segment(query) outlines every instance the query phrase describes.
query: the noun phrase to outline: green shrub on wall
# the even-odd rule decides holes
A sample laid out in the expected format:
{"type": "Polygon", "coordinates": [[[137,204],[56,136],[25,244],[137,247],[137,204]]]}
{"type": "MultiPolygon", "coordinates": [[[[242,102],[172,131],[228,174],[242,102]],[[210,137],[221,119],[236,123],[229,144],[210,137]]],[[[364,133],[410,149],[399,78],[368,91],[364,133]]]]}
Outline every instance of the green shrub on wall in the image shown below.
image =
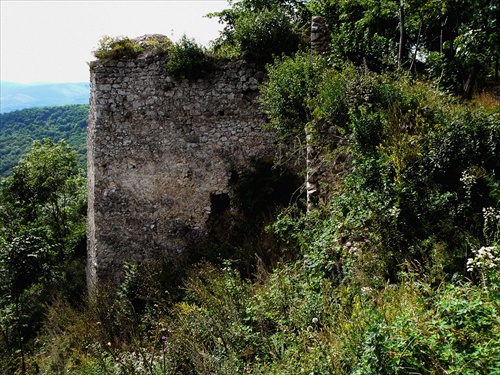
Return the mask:
{"type": "Polygon", "coordinates": [[[135,41],[127,37],[116,37],[104,36],[99,42],[99,46],[93,53],[96,58],[100,59],[117,58],[126,56],[127,57],[134,57],[141,53],[143,49],[141,45],[135,41]]]}
{"type": "Polygon", "coordinates": [[[169,58],[167,64],[167,69],[169,73],[177,77],[181,75],[192,78],[198,78],[206,71],[209,66],[209,61],[202,48],[192,39],[183,36],[179,42],[170,45],[168,49],[168,54],[169,58]]]}
{"type": "Polygon", "coordinates": [[[153,49],[156,53],[160,54],[164,54],[168,53],[169,49],[172,45],[172,41],[167,37],[163,35],[159,34],[155,34],[153,35],[148,35],[146,40],[145,40],[143,45],[147,48],[153,49]]]}
{"type": "Polygon", "coordinates": [[[134,39],[127,37],[120,36],[116,37],[104,36],[99,42],[97,49],[93,53],[96,58],[101,59],[115,59],[123,57],[129,57],[133,58],[146,51],[148,51],[159,55],[168,53],[172,43],[168,37],[160,34],[155,34],[153,35],[147,35],[134,39]]]}
{"type": "Polygon", "coordinates": [[[146,50],[159,55],[167,54],[167,69],[168,73],[176,77],[184,76],[191,78],[199,78],[207,71],[210,65],[209,60],[202,47],[197,44],[194,40],[183,36],[180,41],[176,43],[172,43],[168,38],[161,35],[153,35],[135,39],[131,39],[127,37],[113,37],[105,36],[99,42],[99,46],[93,53],[96,58],[101,60],[108,59],[117,59],[123,57],[134,58],[146,50]]]}

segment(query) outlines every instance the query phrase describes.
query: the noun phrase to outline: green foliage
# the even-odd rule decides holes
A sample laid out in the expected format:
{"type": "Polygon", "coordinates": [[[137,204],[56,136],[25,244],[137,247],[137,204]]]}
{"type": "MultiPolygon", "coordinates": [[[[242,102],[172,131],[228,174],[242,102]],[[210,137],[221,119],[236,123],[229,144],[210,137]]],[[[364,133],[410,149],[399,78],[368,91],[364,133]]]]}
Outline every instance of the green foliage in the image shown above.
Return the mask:
{"type": "Polygon", "coordinates": [[[364,350],[357,373],[399,373],[404,372],[443,373],[495,373],[500,370],[497,360],[500,354],[498,343],[498,320],[495,315],[498,310],[498,296],[491,298],[479,289],[468,285],[462,286],[448,286],[438,291],[429,310],[422,316],[416,316],[408,311],[396,315],[390,323],[381,315],[377,322],[371,322],[363,341],[364,350]]]}
{"type": "Polygon", "coordinates": [[[280,264],[270,273],[261,268],[255,273],[255,281],[245,280],[228,264],[219,268],[207,263],[199,264],[191,270],[185,284],[186,295],[184,300],[176,303],[166,314],[154,319],[156,324],[148,326],[126,321],[120,311],[130,311],[123,299],[121,309],[116,310],[117,303],[101,294],[84,313],[77,313],[60,302],[51,310],[45,332],[53,335],[49,345],[44,346],[44,362],[39,362],[43,371],[93,371],[110,374],[132,373],[167,374],[185,373],[218,374],[250,373],[261,374],[297,374],[314,372],[320,374],[396,374],[414,372],[430,374],[447,373],[495,373],[499,371],[498,365],[500,337],[498,314],[500,307],[498,292],[464,283],[442,285],[434,289],[423,277],[408,276],[401,284],[385,285],[378,289],[367,287],[337,286],[324,277],[311,275],[306,261],[302,260],[292,264],[280,264]],[[121,331],[115,333],[121,340],[108,342],[107,329],[121,324],[126,329],[137,327],[136,332],[127,331],[134,339],[126,339],[121,331]]]}
{"type": "Polygon", "coordinates": [[[210,234],[208,248],[204,249],[201,254],[203,258],[213,262],[219,262],[223,260],[230,260],[235,262],[243,274],[248,275],[252,272],[256,258],[268,265],[275,264],[283,255],[276,238],[273,233],[266,232],[265,227],[272,223],[277,212],[292,201],[299,199],[299,190],[300,182],[296,174],[287,169],[274,166],[269,162],[252,160],[248,168],[232,171],[230,182],[234,192],[234,197],[230,201],[227,197],[227,208],[217,209],[216,204],[212,203],[212,212],[207,223],[210,234]]]}
{"type": "Polygon", "coordinates": [[[298,268],[280,267],[261,284],[252,291],[247,283],[242,284],[234,273],[227,269],[219,273],[208,267],[188,287],[189,292],[198,296],[191,304],[180,303],[179,320],[183,325],[172,334],[172,343],[190,343],[179,352],[169,352],[173,357],[182,358],[198,373],[218,372],[227,373],[245,368],[253,373],[285,373],[360,374],[393,374],[417,371],[436,373],[442,371],[462,373],[495,373],[498,369],[498,344],[500,337],[498,327],[499,295],[492,296],[470,285],[444,287],[437,290],[435,296],[428,299],[429,285],[410,282],[397,286],[389,285],[378,291],[368,288],[355,292],[342,288],[335,288],[324,281],[307,278],[307,273],[298,268]]]}
{"type": "Polygon", "coordinates": [[[0,367],[1,372],[10,373],[17,368],[26,370],[25,352],[27,345],[37,334],[44,311],[44,305],[56,296],[67,298],[79,298],[82,291],[84,277],[83,266],[84,260],[79,252],[84,242],[86,229],[86,182],[77,166],[77,155],[63,140],[56,144],[47,138],[44,143],[34,142],[31,150],[13,170],[13,174],[2,182],[0,194],[0,281],[0,307],[2,339],[0,341],[0,353],[5,361],[5,367],[0,367]],[[75,273],[75,264],[78,269],[75,273]]]}
{"type": "Polygon", "coordinates": [[[210,14],[211,17],[219,17],[220,22],[226,24],[221,36],[215,43],[214,47],[215,51],[230,48],[235,50],[237,54],[249,61],[261,64],[273,62],[273,56],[290,55],[298,50],[301,39],[301,33],[300,28],[309,22],[309,16],[303,2],[294,0],[262,1],[245,0],[238,2],[230,2],[231,8],[218,13],[210,14]]]}
{"type": "Polygon", "coordinates": [[[184,35],[179,42],[171,44],[168,48],[168,54],[167,71],[171,74],[178,77],[181,75],[192,78],[200,78],[210,67],[210,63],[208,58],[201,47],[193,40],[189,39],[184,35]]]}
{"type": "Polygon", "coordinates": [[[98,59],[116,59],[122,57],[135,57],[143,51],[143,47],[138,43],[130,38],[121,36],[117,37],[104,36],[99,42],[97,49],[93,52],[94,56],[98,59]]]}
{"type": "Polygon", "coordinates": [[[274,65],[268,65],[268,72],[269,80],[261,86],[261,97],[260,101],[264,112],[268,117],[269,121],[268,126],[277,132],[279,136],[287,140],[297,137],[304,138],[304,125],[312,119],[311,112],[311,101],[315,96],[317,92],[318,84],[321,78],[319,73],[322,69],[319,65],[313,62],[308,54],[298,54],[293,58],[289,57],[285,57],[281,60],[277,60],[274,65]]]}
{"type": "Polygon", "coordinates": [[[470,99],[474,86],[477,82],[482,86],[494,79],[498,80],[498,65],[499,5],[497,0],[464,1],[460,0],[446,1],[422,0],[413,0],[402,2],[379,0],[346,1],[340,0],[313,0],[307,4],[311,11],[324,16],[331,31],[331,61],[334,65],[341,66],[347,61],[358,66],[366,65],[370,70],[380,72],[385,71],[408,70],[416,75],[427,74],[444,88],[462,95],[464,99],[470,99]],[[400,46],[402,53],[399,57],[400,46]]]}
{"type": "Polygon", "coordinates": [[[49,139],[45,139],[43,144],[39,142],[34,142],[30,153],[25,156],[13,170],[13,175],[7,178],[2,184],[3,201],[6,205],[3,216],[5,228],[11,228],[14,232],[19,226],[30,225],[41,228],[49,228],[51,238],[61,247],[61,251],[64,252],[65,244],[72,241],[72,231],[78,230],[77,225],[82,219],[82,211],[86,206],[86,195],[85,180],[77,166],[77,155],[65,141],[55,143],[49,139]]]}
{"type": "Polygon", "coordinates": [[[332,32],[331,36],[332,56],[334,63],[341,63],[347,60],[359,66],[365,64],[372,70],[378,71],[389,68],[393,69],[397,63],[397,51],[398,3],[391,1],[364,0],[360,1],[326,1],[324,6],[319,9],[323,13],[332,32]]]}
{"type": "Polygon", "coordinates": [[[11,174],[12,169],[29,150],[33,141],[41,141],[46,138],[51,138],[55,143],[64,138],[78,153],[79,167],[86,169],[86,130],[89,107],[85,105],[69,105],[65,106],[34,108],[0,114],[0,176],[5,177],[11,174]]]}
{"type": "Polygon", "coordinates": [[[431,269],[434,263],[432,259],[438,253],[447,252],[448,263],[444,266],[443,259],[436,261],[451,272],[463,271],[466,249],[458,250],[466,242],[483,242],[481,210],[496,203],[491,197],[495,190],[492,184],[488,187],[487,180],[496,175],[499,142],[498,133],[500,129],[497,114],[486,115],[481,111],[474,112],[459,107],[431,87],[421,82],[414,83],[401,78],[397,81],[389,77],[361,71],[357,74],[351,69],[326,75],[317,99],[320,106],[315,112],[320,121],[327,121],[341,130],[349,140],[349,155],[356,170],[347,176],[331,204],[332,228],[337,238],[347,238],[352,242],[370,244],[369,249],[381,246],[377,253],[385,258],[384,264],[390,269],[397,270],[397,264],[419,261],[431,269]],[[473,171],[470,192],[460,182],[473,171]],[[438,247],[428,248],[429,241],[438,247]],[[461,235],[453,234],[458,230],[461,235]]]}
{"type": "Polygon", "coordinates": [[[258,13],[252,12],[238,18],[235,29],[234,41],[244,57],[247,61],[263,64],[272,62],[273,56],[280,56],[281,54],[290,55],[298,50],[299,41],[299,37],[294,27],[287,14],[280,11],[280,8],[265,9],[258,13]]]}
{"type": "MultiPolygon", "coordinates": [[[[354,168],[333,191],[329,207],[320,208],[319,219],[314,215],[305,221],[283,217],[276,222],[276,230],[290,242],[326,266],[325,272],[335,272],[353,282],[381,284],[387,278],[396,279],[399,267],[405,264],[422,264],[433,277],[442,277],[444,273],[464,272],[468,243],[477,248],[484,242],[481,212],[486,207],[496,207],[496,183],[492,183],[498,172],[498,158],[500,125],[497,113],[487,113],[462,107],[426,83],[372,73],[365,68],[346,66],[341,70],[329,69],[318,72],[313,62],[291,58],[270,67],[269,82],[264,85],[262,105],[268,116],[270,127],[286,140],[299,139],[306,123],[315,124],[318,133],[311,141],[323,150],[323,158],[329,159],[328,139],[322,129],[329,129],[348,140],[348,146],[342,150],[354,168]]],[[[297,146],[292,146],[292,152],[297,152],[297,146]]]]}
{"type": "Polygon", "coordinates": [[[11,243],[5,243],[2,247],[0,256],[2,260],[0,271],[3,281],[2,286],[2,290],[5,295],[16,300],[24,292],[41,280],[52,277],[49,268],[51,265],[50,259],[53,255],[53,248],[47,243],[47,239],[28,232],[12,239],[11,243]],[[25,276],[30,274],[30,278],[25,276]]]}

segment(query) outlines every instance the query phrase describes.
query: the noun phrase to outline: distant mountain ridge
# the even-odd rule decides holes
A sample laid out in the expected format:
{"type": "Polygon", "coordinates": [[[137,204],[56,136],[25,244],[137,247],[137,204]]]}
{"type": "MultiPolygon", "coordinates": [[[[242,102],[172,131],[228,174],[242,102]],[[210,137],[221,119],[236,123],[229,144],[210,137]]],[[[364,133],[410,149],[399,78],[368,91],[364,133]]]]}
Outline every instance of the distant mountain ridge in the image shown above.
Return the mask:
{"type": "Polygon", "coordinates": [[[50,106],[56,106],[72,104],[89,104],[90,86],[89,82],[65,83],[33,83],[25,84],[6,81],[0,81],[0,113],[4,113],[27,108],[50,106]]]}

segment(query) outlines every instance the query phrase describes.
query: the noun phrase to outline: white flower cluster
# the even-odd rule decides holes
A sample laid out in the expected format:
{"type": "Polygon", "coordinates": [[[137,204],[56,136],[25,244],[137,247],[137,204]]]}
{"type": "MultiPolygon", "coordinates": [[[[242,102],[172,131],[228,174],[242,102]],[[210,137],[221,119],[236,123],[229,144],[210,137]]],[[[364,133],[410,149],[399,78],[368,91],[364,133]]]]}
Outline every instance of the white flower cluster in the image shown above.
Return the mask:
{"type": "Polygon", "coordinates": [[[486,240],[492,243],[498,243],[500,240],[500,210],[496,209],[492,207],[483,208],[484,225],[484,229],[483,229],[486,240]]]}
{"type": "Polygon", "coordinates": [[[462,176],[460,179],[460,181],[464,184],[466,188],[470,188],[476,183],[477,177],[475,174],[471,173],[471,171],[467,170],[462,172],[462,176]]]}
{"type": "Polygon", "coordinates": [[[489,221],[500,220],[500,210],[498,210],[492,207],[484,207],[483,210],[483,217],[486,218],[484,219],[489,221]]]}
{"type": "Polygon", "coordinates": [[[471,272],[476,269],[476,270],[481,271],[492,270],[496,268],[500,268],[500,246],[484,246],[477,250],[473,250],[475,257],[473,258],[469,258],[467,262],[467,271],[471,272]]]}
{"type": "Polygon", "coordinates": [[[464,184],[464,188],[467,196],[470,199],[472,195],[472,190],[474,186],[480,178],[486,176],[486,172],[483,167],[472,166],[462,172],[462,176],[459,180],[464,184]]]}
{"type": "Polygon", "coordinates": [[[369,295],[373,292],[373,288],[366,286],[365,286],[361,288],[361,293],[364,295],[369,295]]]}
{"type": "Polygon", "coordinates": [[[400,208],[394,206],[390,208],[389,207],[388,213],[389,211],[389,215],[395,218],[398,218],[399,215],[401,210],[400,208]]]}

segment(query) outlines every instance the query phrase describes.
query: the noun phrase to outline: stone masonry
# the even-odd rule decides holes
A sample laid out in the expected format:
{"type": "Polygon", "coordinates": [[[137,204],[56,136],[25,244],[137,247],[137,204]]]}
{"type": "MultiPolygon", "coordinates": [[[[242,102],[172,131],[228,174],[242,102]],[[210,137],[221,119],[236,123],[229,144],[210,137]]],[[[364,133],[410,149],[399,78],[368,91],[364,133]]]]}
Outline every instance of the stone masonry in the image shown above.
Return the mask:
{"type": "Polygon", "coordinates": [[[124,262],[147,262],[165,256],[174,259],[188,259],[191,251],[207,238],[207,222],[213,210],[231,209],[232,192],[230,178],[252,159],[272,158],[274,151],[272,136],[260,129],[264,119],[258,109],[257,96],[258,83],[265,77],[264,73],[242,62],[221,62],[201,80],[175,79],[167,74],[165,56],[145,53],[137,57],[93,62],[91,66],[91,96],[87,138],[89,203],[88,214],[88,253],[87,276],[90,289],[98,279],[117,284],[124,262]]]}
{"type": "Polygon", "coordinates": [[[311,23],[311,55],[327,55],[331,52],[330,49],[330,34],[324,18],[320,16],[313,16],[311,23]]]}

